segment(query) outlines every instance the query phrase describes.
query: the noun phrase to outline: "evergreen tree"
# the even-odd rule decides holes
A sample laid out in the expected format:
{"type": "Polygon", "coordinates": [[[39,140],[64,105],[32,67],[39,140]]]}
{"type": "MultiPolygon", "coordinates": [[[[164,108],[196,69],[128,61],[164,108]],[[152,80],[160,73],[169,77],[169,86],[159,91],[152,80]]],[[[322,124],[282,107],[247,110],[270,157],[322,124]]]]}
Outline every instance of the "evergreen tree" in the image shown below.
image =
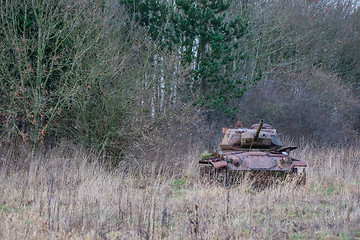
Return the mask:
{"type": "Polygon", "coordinates": [[[234,110],[231,105],[231,99],[241,97],[246,88],[246,82],[241,80],[235,67],[234,63],[238,41],[244,34],[246,29],[246,25],[239,15],[230,20],[226,13],[231,3],[220,0],[176,0],[176,11],[173,11],[171,18],[173,25],[173,30],[172,41],[180,45],[184,63],[192,65],[192,73],[187,86],[191,91],[191,98],[197,103],[212,109],[223,110],[228,113],[232,113],[234,110]]]}
{"type": "Polygon", "coordinates": [[[166,4],[162,3],[162,1],[158,0],[119,0],[120,4],[124,6],[126,11],[129,15],[132,21],[134,20],[144,27],[147,27],[151,37],[155,40],[162,40],[162,36],[164,32],[168,14],[169,9],[166,4]]]}
{"type": "Polygon", "coordinates": [[[154,40],[171,50],[181,54],[182,64],[186,66],[190,66],[191,71],[189,76],[183,89],[183,97],[188,101],[193,101],[195,105],[199,105],[210,109],[223,110],[231,116],[235,109],[230,99],[235,99],[240,98],[246,89],[246,81],[242,79],[234,62],[237,53],[239,40],[242,38],[246,30],[246,24],[240,16],[231,17],[226,14],[232,2],[220,0],[178,0],[171,6],[157,0],[119,0],[125,7],[129,15],[131,20],[136,20],[141,26],[145,26],[154,40]]]}

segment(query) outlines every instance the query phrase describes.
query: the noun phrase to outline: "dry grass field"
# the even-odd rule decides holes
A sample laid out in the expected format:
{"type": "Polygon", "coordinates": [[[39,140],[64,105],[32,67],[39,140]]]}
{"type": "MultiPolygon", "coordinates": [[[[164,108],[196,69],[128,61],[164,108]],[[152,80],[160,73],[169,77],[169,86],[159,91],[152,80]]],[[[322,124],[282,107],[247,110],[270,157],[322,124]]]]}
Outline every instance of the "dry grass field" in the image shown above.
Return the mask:
{"type": "Polygon", "coordinates": [[[360,239],[360,149],[356,147],[337,148],[317,147],[304,143],[300,149],[294,152],[295,156],[308,162],[309,166],[307,171],[308,179],[305,186],[295,187],[290,183],[279,184],[260,190],[254,189],[246,183],[230,189],[225,189],[215,186],[200,184],[198,180],[197,156],[185,156],[183,164],[140,165],[136,168],[131,166],[121,165],[116,169],[108,170],[105,165],[100,165],[94,156],[83,154],[79,151],[67,152],[55,150],[37,160],[27,157],[16,156],[13,152],[4,152],[1,157],[0,170],[0,239],[186,239],[360,239]]]}

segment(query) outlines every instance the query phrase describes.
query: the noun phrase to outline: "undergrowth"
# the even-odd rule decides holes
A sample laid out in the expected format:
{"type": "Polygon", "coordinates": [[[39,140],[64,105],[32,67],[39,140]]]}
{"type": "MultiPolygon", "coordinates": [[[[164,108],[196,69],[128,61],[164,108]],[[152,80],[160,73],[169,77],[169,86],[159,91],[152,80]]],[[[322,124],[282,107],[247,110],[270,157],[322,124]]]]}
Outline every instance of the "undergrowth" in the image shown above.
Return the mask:
{"type": "Polygon", "coordinates": [[[182,157],[183,164],[166,163],[161,165],[149,163],[142,165],[120,164],[116,169],[109,169],[105,163],[101,164],[95,156],[76,151],[65,156],[63,149],[54,150],[44,156],[36,158],[15,155],[11,152],[4,152],[1,157],[0,172],[0,239],[190,239],[360,239],[360,176],[359,171],[360,151],[357,147],[335,148],[318,147],[303,143],[300,149],[294,152],[294,157],[304,160],[308,163],[306,186],[294,187],[292,183],[287,183],[271,186],[261,190],[254,189],[245,183],[230,189],[224,189],[215,185],[202,184],[198,180],[197,156],[182,157]]]}

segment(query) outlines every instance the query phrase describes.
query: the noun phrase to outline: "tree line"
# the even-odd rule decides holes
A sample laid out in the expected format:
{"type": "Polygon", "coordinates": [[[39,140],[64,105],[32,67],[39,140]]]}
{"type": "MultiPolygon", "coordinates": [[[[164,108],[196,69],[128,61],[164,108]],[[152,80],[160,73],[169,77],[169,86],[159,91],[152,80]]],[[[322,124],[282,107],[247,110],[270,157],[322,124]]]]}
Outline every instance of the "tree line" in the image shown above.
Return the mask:
{"type": "Polygon", "coordinates": [[[161,155],[162,149],[188,149],[192,145],[206,142],[218,134],[213,132],[237,120],[248,124],[262,118],[289,134],[308,137],[334,139],[356,136],[359,129],[360,54],[357,48],[360,44],[360,14],[357,1],[348,0],[333,2],[322,0],[314,1],[251,0],[235,1],[213,0],[179,0],[171,1],[149,0],[104,0],[100,1],[38,0],[1,0],[0,5],[0,144],[28,144],[36,148],[57,143],[63,139],[103,153],[121,158],[131,156],[130,152],[161,155]]]}

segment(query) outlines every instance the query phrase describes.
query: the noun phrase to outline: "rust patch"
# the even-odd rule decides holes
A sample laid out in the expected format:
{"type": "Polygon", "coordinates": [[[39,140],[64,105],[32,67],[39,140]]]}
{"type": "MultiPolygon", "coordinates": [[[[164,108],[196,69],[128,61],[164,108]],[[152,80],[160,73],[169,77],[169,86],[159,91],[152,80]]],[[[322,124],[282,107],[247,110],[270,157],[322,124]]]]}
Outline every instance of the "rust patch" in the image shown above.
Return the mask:
{"type": "Polygon", "coordinates": [[[228,164],[227,163],[226,161],[219,161],[217,162],[212,162],[212,165],[215,166],[213,167],[217,169],[223,167],[224,167],[228,164]]]}
{"type": "Polygon", "coordinates": [[[307,167],[307,164],[305,162],[297,160],[298,161],[293,161],[292,163],[292,167],[307,167]]]}

